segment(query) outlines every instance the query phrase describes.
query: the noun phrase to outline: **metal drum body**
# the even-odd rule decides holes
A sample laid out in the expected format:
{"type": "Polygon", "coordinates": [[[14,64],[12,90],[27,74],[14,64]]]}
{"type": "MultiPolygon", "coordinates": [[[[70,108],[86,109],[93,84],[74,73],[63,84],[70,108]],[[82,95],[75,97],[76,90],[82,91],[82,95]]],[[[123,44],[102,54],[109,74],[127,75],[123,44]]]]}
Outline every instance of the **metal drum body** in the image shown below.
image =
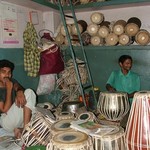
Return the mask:
{"type": "Polygon", "coordinates": [[[116,128],[117,130],[109,134],[105,135],[101,137],[93,137],[94,143],[94,150],[126,150],[125,137],[125,133],[123,128],[119,127],[116,128]]]}
{"type": "Polygon", "coordinates": [[[127,149],[130,150],[150,150],[150,91],[142,91],[135,93],[132,104],[128,120],[126,128],[126,136],[127,149]]]}
{"type": "Polygon", "coordinates": [[[129,110],[129,103],[127,93],[119,92],[101,92],[101,94],[100,94],[97,106],[97,110],[107,119],[112,121],[116,121],[120,120],[126,115],[129,110]]]}
{"type": "Polygon", "coordinates": [[[57,134],[52,138],[51,142],[47,145],[46,150],[94,150],[93,147],[93,145],[90,137],[86,134],[81,132],[75,131],[70,131],[66,132],[62,132],[57,134]]]}

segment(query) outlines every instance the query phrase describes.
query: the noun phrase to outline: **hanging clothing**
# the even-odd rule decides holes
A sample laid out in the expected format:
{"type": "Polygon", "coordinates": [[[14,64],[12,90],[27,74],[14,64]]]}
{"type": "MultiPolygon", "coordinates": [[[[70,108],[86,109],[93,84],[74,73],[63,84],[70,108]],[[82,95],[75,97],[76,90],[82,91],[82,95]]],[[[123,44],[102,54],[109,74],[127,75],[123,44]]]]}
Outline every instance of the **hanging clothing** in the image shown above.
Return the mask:
{"type": "Polygon", "coordinates": [[[28,73],[27,75],[32,77],[36,77],[38,75],[40,64],[40,53],[38,49],[37,40],[38,38],[37,33],[35,29],[33,24],[30,22],[28,22],[25,30],[23,34],[24,44],[24,67],[25,71],[29,72],[28,73]]]}

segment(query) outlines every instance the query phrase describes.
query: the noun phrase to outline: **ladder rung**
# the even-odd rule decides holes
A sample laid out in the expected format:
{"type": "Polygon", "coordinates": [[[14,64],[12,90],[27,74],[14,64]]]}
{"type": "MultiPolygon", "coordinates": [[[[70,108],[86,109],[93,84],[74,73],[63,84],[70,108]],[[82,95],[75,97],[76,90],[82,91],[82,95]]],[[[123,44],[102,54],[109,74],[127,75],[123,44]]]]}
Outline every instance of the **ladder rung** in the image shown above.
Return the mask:
{"type": "Polygon", "coordinates": [[[73,18],[73,16],[68,15],[64,15],[66,16],[64,17],[73,18]]]}
{"type": "Polygon", "coordinates": [[[92,85],[86,84],[84,85],[83,86],[84,90],[92,87],[92,85]]]}

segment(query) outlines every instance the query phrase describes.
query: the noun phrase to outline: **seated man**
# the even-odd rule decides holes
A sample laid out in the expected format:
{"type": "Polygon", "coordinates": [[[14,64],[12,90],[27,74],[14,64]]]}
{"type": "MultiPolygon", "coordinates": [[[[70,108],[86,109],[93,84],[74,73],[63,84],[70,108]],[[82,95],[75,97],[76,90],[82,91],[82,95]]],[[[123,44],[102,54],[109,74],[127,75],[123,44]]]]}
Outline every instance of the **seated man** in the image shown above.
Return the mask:
{"type": "Polygon", "coordinates": [[[14,64],[11,62],[7,60],[0,60],[0,114],[1,112],[0,120],[0,124],[6,131],[13,132],[16,138],[20,138],[21,136],[22,131],[26,124],[28,124],[32,116],[33,111],[34,112],[36,101],[36,96],[34,92],[30,89],[28,89],[24,90],[24,89],[16,80],[12,78],[12,73],[14,69],[14,64]]]}

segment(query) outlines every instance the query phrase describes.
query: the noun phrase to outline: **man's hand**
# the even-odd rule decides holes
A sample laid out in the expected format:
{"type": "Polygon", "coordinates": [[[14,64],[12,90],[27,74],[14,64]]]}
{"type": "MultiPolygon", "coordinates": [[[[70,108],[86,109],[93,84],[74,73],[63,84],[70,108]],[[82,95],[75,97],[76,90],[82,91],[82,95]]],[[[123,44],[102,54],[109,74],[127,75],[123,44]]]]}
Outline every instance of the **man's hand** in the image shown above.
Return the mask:
{"type": "Polygon", "coordinates": [[[8,78],[3,79],[5,80],[6,91],[7,90],[12,91],[13,85],[12,81],[8,78]]]}
{"type": "Polygon", "coordinates": [[[24,107],[26,103],[26,99],[23,91],[21,90],[20,90],[16,92],[16,95],[15,102],[18,107],[24,107]]]}

